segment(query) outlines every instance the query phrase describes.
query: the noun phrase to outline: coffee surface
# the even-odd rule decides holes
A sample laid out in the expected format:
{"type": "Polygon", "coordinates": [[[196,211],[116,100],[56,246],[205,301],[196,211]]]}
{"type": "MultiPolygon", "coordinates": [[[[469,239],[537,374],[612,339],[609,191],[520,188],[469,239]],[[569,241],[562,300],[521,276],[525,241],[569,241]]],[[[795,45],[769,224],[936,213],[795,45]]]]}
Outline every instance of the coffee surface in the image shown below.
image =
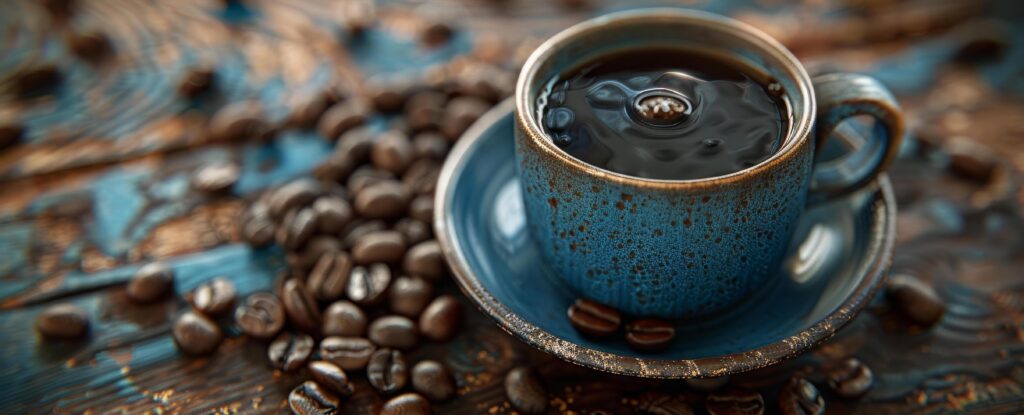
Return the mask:
{"type": "Polygon", "coordinates": [[[781,87],[777,84],[762,84],[755,80],[753,71],[733,62],[727,62],[709,55],[675,49],[649,49],[605,55],[551,80],[538,98],[538,120],[554,143],[573,156],[597,167],[631,176],[668,180],[685,180],[721,176],[753,166],[768,158],[778,149],[785,130],[781,87]]]}

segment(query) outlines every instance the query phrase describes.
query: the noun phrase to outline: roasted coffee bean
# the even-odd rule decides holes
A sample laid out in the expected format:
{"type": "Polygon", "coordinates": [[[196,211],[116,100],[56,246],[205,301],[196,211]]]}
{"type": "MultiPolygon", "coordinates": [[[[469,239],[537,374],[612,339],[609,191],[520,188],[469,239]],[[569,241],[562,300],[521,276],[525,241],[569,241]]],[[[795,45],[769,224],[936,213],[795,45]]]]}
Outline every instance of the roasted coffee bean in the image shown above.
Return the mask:
{"type": "MultiPolygon", "coordinates": [[[[408,123],[409,128],[413,131],[429,131],[437,128],[441,119],[443,113],[443,109],[447,100],[447,95],[433,90],[426,90],[414,94],[407,102],[404,110],[405,114],[405,118],[408,123]]],[[[423,133],[440,138],[444,141],[444,139],[435,133],[423,133]]]]}
{"type": "Polygon", "coordinates": [[[332,196],[324,196],[319,198],[313,203],[312,208],[316,215],[317,221],[317,227],[320,233],[330,235],[335,235],[341,231],[344,227],[352,221],[354,217],[354,213],[349,203],[340,197],[332,196]]]}
{"type": "Polygon", "coordinates": [[[274,240],[275,226],[273,221],[269,216],[265,215],[259,216],[255,215],[251,215],[244,219],[241,228],[241,237],[251,246],[258,248],[267,246],[274,240]]]}
{"type": "Polygon", "coordinates": [[[933,288],[916,277],[905,274],[895,274],[889,277],[886,293],[891,302],[911,320],[915,323],[930,327],[941,321],[945,311],[945,305],[933,288]]]}
{"type": "Polygon", "coordinates": [[[281,219],[291,210],[312,203],[322,191],[322,187],[314,179],[303,178],[288,183],[278,188],[271,193],[267,201],[267,205],[271,217],[281,219]]]}
{"type": "Polygon", "coordinates": [[[376,130],[366,126],[353,128],[353,129],[341,135],[334,148],[334,154],[350,156],[357,165],[369,160],[370,153],[376,140],[376,130]]]}
{"type": "Polygon", "coordinates": [[[215,317],[221,315],[230,310],[234,304],[236,293],[234,284],[228,279],[222,277],[218,277],[202,284],[196,288],[191,297],[191,305],[198,311],[208,316],[215,317]]]}
{"type": "Polygon", "coordinates": [[[411,275],[418,276],[434,281],[438,281],[444,277],[447,273],[447,267],[439,243],[435,240],[429,240],[417,244],[411,247],[407,252],[403,260],[403,268],[405,272],[411,275]]]}
{"type": "Polygon", "coordinates": [[[325,236],[313,236],[301,252],[289,253],[285,256],[289,265],[293,271],[301,273],[312,269],[317,262],[323,255],[330,254],[336,254],[342,251],[341,243],[336,238],[325,236]]]}
{"type": "Polygon", "coordinates": [[[413,218],[426,223],[430,223],[433,221],[434,211],[434,199],[432,195],[422,195],[414,198],[410,204],[409,211],[409,215],[413,218]]]}
{"type": "Polygon", "coordinates": [[[334,302],[324,310],[323,315],[322,336],[329,336],[356,337],[364,335],[367,323],[367,318],[365,314],[358,306],[351,302],[342,300],[334,302]]]}
{"type": "Polygon", "coordinates": [[[428,401],[423,397],[415,393],[404,393],[386,401],[379,412],[380,415],[428,415],[432,413],[431,407],[428,401]]]}
{"type": "Polygon", "coordinates": [[[316,333],[320,326],[320,311],[316,302],[302,281],[296,278],[292,278],[285,282],[281,295],[285,311],[290,321],[294,326],[307,333],[316,333]]]}
{"type": "Polygon", "coordinates": [[[841,396],[849,398],[859,397],[868,391],[873,386],[873,373],[870,368],[855,358],[849,358],[836,367],[829,370],[827,375],[829,387],[841,396]]]}
{"type": "Polygon", "coordinates": [[[365,123],[370,113],[369,107],[364,103],[359,100],[352,99],[332,106],[326,110],[320,119],[318,125],[318,131],[324,137],[332,141],[337,139],[346,132],[365,123]]]}
{"type": "Polygon", "coordinates": [[[406,212],[411,196],[409,190],[398,181],[383,181],[369,186],[361,190],[351,189],[358,192],[355,197],[354,208],[363,218],[378,219],[394,219],[406,212]]]}
{"type": "Polygon", "coordinates": [[[393,225],[393,230],[401,233],[407,245],[417,244],[429,240],[433,235],[431,229],[427,223],[411,218],[401,218],[393,225]]]}
{"type": "Polygon", "coordinates": [[[409,79],[394,79],[384,82],[375,82],[368,86],[369,94],[368,98],[374,110],[380,113],[393,113],[402,109],[414,88],[409,79]]]}
{"type": "Polygon", "coordinates": [[[446,24],[438,22],[429,25],[424,29],[421,35],[421,40],[423,44],[429,47],[437,47],[449,42],[453,36],[454,30],[446,24]]]}
{"type": "Polygon", "coordinates": [[[113,50],[112,43],[106,34],[98,30],[90,30],[85,32],[69,34],[66,38],[66,44],[71,54],[80,59],[91,62],[95,62],[105,58],[112,54],[113,50]]]}
{"type": "MultiPolygon", "coordinates": [[[[694,415],[693,409],[684,399],[678,399],[670,394],[663,392],[649,391],[643,393],[635,400],[639,402],[636,413],[641,414],[664,415],[694,415]]],[[[596,415],[592,412],[591,415],[596,415]]]]}
{"type": "Polygon", "coordinates": [[[388,171],[379,169],[369,166],[359,167],[349,175],[346,185],[356,196],[365,189],[376,184],[384,182],[393,182],[395,179],[395,175],[388,171]]]}
{"type": "Polygon", "coordinates": [[[321,415],[336,414],[340,405],[340,399],[331,391],[314,381],[306,381],[290,392],[288,398],[288,404],[293,413],[299,415],[321,415]]]}
{"type": "Polygon", "coordinates": [[[411,377],[414,390],[431,400],[431,401],[438,402],[444,401],[454,396],[456,392],[456,385],[453,377],[446,367],[437,361],[429,360],[419,361],[413,368],[411,377]]]}
{"type": "Polygon", "coordinates": [[[287,372],[295,370],[303,366],[311,355],[314,347],[314,342],[313,338],[305,334],[295,334],[284,332],[279,335],[268,347],[268,357],[270,362],[273,367],[287,372]]]}
{"type": "Polygon", "coordinates": [[[260,339],[265,339],[273,337],[283,328],[286,318],[285,312],[282,304],[277,297],[269,293],[257,293],[249,296],[241,306],[236,309],[234,315],[236,323],[243,332],[252,337],[260,339]]]}
{"type": "Polygon", "coordinates": [[[191,179],[191,184],[193,188],[201,192],[214,194],[228,191],[240,179],[240,172],[239,168],[236,164],[229,162],[225,162],[206,165],[196,170],[191,179]]]}
{"type": "Polygon", "coordinates": [[[307,283],[309,289],[313,294],[316,299],[323,301],[332,301],[340,297],[344,292],[353,265],[349,255],[343,252],[330,252],[322,255],[308,276],[307,283]]]}
{"type": "Polygon", "coordinates": [[[344,370],[331,362],[321,360],[308,363],[308,368],[311,376],[316,382],[326,387],[341,396],[351,396],[354,392],[354,386],[349,380],[344,370]]]}
{"type": "Polygon", "coordinates": [[[699,379],[701,378],[693,379],[687,379],[683,381],[688,387],[697,391],[708,392],[720,389],[729,383],[731,377],[727,376],[718,376],[718,377],[699,379]]]}
{"type": "Polygon", "coordinates": [[[462,305],[455,296],[449,295],[442,295],[433,300],[421,314],[419,320],[419,329],[421,334],[427,338],[436,341],[444,341],[453,337],[456,333],[461,323],[462,315],[462,305]]]}
{"type": "Polygon", "coordinates": [[[539,376],[532,370],[521,365],[510,370],[505,377],[504,385],[506,396],[515,408],[527,414],[541,414],[546,413],[548,405],[548,397],[544,386],[539,376]]]}
{"type": "Polygon", "coordinates": [[[378,318],[369,324],[368,331],[368,338],[378,346],[405,350],[410,349],[417,344],[417,332],[415,324],[411,319],[403,316],[391,315],[378,318]]]}
{"type": "Polygon", "coordinates": [[[408,380],[408,367],[401,351],[386,348],[382,348],[374,352],[370,358],[367,368],[367,376],[371,385],[380,392],[386,394],[391,394],[403,388],[406,384],[408,380]]]}
{"type": "Polygon", "coordinates": [[[567,313],[570,323],[576,330],[588,336],[599,338],[608,336],[616,332],[621,324],[621,316],[619,312],[613,308],[591,300],[585,299],[577,299],[572,306],[570,306],[567,313]]]}
{"type": "Polygon", "coordinates": [[[26,130],[23,124],[17,123],[0,123],[0,151],[21,143],[25,136],[25,132],[26,130]]]}
{"type": "Polygon", "coordinates": [[[392,130],[382,134],[374,145],[371,151],[371,160],[374,166],[380,169],[391,172],[396,175],[401,175],[408,167],[412,162],[415,156],[412,144],[408,138],[402,133],[398,131],[392,130]]]}
{"type": "Polygon", "coordinates": [[[392,277],[390,269],[385,264],[373,264],[367,267],[358,266],[354,267],[349,277],[346,293],[347,297],[353,302],[360,305],[374,305],[379,303],[384,297],[391,282],[392,277]]]}
{"type": "Polygon", "coordinates": [[[326,337],[320,342],[319,351],[320,358],[331,362],[346,370],[353,370],[365,368],[376,348],[376,346],[370,341],[364,338],[356,337],[326,337]]]}
{"type": "Polygon", "coordinates": [[[86,311],[79,307],[74,305],[65,303],[51,306],[43,310],[36,319],[35,327],[40,334],[47,338],[62,339],[72,339],[82,337],[88,331],[90,324],[89,317],[86,311]]]}
{"type": "Polygon", "coordinates": [[[315,179],[321,182],[328,183],[344,183],[352,172],[357,168],[358,164],[351,156],[340,154],[332,153],[318,165],[313,169],[312,174],[315,179]]]}
{"type": "Polygon", "coordinates": [[[391,285],[389,292],[389,301],[390,309],[397,314],[412,318],[416,318],[430,302],[433,298],[433,288],[431,284],[421,278],[415,277],[403,277],[396,278],[391,285]]]}
{"type": "Polygon", "coordinates": [[[757,415],[763,414],[765,410],[763,396],[759,393],[754,391],[740,390],[729,390],[725,391],[712,393],[706,397],[705,408],[710,415],[746,415],[750,414],[757,415]]]}
{"type": "Polygon", "coordinates": [[[397,263],[402,260],[406,250],[406,244],[403,235],[396,231],[378,231],[366,235],[359,239],[352,248],[352,259],[358,264],[364,265],[371,263],[397,263]]]}
{"type": "Polygon", "coordinates": [[[450,145],[444,137],[435,132],[422,132],[413,137],[412,142],[414,157],[417,159],[430,159],[443,161],[448,153],[450,145]]]}
{"type": "Polygon", "coordinates": [[[329,88],[321,92],[307,95],[300,98],[294,110],[289,117],[289,124],[294,127],[306,129],[315,127],[326,110],[346,98],[332,88],[329,88]]]}
{"type": "Polygon", "coordinates": [[[19,98],[27,98],[44,95],[54,92],[60,85],[65,77],[56,65],[48,63],[46,63],[20,70],[11,76],[11,92],[19,98]]]}
{"type": "Polygon", "coordinates": [[[160,262],[153,262],[139,268],[128,283],[126,291],[128,297],[133,301],[139,303],[148,303],[158,299],[166,295],[173,290],[174,282],[174,274],[171,268],[167,264],[160,262]]]}
{"type": "Polygon", "coordinates": [[[640,351],[651,352],[663,350],[668,347],[671,343],[675,333],[674,328],[670,322],[654,319],[640,319],[632,322],[626,325],[626,339],[628,344],[633,348],[640,351]]]}
{"type": "Polygon", "coordinates": [[[282,227],[276,236],[279,244],[285,248],[291,250],[297,250],[303,247],[313,235],[316,229],[318,219],[314,210],[308,207],[300,209],[294,211],[294,215],[288,214],[282,222],[282,227]]]}
{"type": "Polygon", "coordinates": [[[188,355],[203,355],[211,353],[216,350],[223,338],[220,328],[210,319],[194,311],[187,311],[179,316],[172,327],[172,336],[175,343],[182,352],[188,355]]]}
{"type": "Polygon", "coordinates": [[[370,221],[355,221],[349,224],[341,233],[343,235],[342,244],[343,248],[350,248],[354,246],[356,242],[366,235],[375,232],[387,229],[387,225],[384,221],[378,220],[374,220],[370,221]]]}
{"type": "Polygon", "coordinates": [[[779,402],[780,410],[783,415],[823,415],[825,412],[825,401],[816,387],[804,378],[794,377],[784,386],[779,396],[779,402]]]}
{"type": "Polygon", "coordinates": [[[212,118],[207,128],[207,136],[210,141],[219,142],[229,142],[253,140],[260,141],[267,141],[273,137],[274,132],[272,126],[266,121],[263,107],[259,102],[251,101],[242,101],[223,106],[212,118]]]}
{"type": "Polygon", "coordinates": [[[188,70],[182,78],[178,86],[178,94],[186,98],[195,98],[212,89],[216,79],[216,74],[214,69],[210,67],[196,67],[188,70]]]}
{"type": "Polygon", "coordinates": [[[441,133],[450,141],[455,141],[481,116],[490,108],[490,104],[486,101],[472,97],[459,97],[450,101],[446,106],[445,111],[442,117],[440,128],[441,133]]]}
{"type": "Polygon", "coordinates": [[[441,170],[441,166],[436,160],[430,159],[421,159],[414,161],[402,176],[402,183],[414,193],[418,195],[433,195],[435,191],[438,178],[441,170]]]}

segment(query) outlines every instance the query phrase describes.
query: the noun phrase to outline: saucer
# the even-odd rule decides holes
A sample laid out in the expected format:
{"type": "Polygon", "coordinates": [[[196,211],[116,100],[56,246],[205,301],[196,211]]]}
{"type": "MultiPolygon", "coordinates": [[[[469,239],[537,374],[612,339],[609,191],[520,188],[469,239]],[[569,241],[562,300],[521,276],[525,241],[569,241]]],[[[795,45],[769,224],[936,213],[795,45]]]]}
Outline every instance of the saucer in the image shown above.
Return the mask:
{"type": "Polygon", "coordinates": [[[669,349],[656,353],[640,353],[629,348],[621,333],[604,340],[587,339],[571,327],[565,312],[577,296],[546,267],[528,231],[515,168],[512,101],[507,100],[481,118],[458,142],[444,166],[438,185],[434,227],[460,289],[485,313],[491,316],[503,329],[535,347],[569,362],[612,373],[651,378],[692,378],[720,376],[765,367],[801,353],[834,334],[864,308],[883,283],[892,253],[895,230],[895,203],[890,182],[884,175],[855,195],[811,207],[802,216],[783,267],[770,284],[760,288],[732,310],[717,316],[676,322],[676,335],[669,349]]]}

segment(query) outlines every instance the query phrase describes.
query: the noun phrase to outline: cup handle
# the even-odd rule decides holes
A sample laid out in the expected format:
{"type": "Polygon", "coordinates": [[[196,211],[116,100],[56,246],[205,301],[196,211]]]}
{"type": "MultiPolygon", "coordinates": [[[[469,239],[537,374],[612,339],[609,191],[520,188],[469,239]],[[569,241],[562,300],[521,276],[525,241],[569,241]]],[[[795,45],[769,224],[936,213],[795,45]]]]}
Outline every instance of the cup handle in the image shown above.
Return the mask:
{"type": "Polygon", "coordinates": [[[904,117],[899,105],[890,91],[877,80],[868,76],[850,73],[834,73],[816,76],[812,79],[817,105],[817,115],[815,131],[816,152],[820,152],[828,138],[843,140],[850,150],[838,159],[820,162],[816,158],[810,189],[810,201],[824,201],[852,193],[874,180],[876,176],[887,169],[897,155],[904,132],[904,117]],[[856,115],[869,115],[875,119],[874,127],[867,137],[847,124],[841,124],[845,120],[856,115]]]}

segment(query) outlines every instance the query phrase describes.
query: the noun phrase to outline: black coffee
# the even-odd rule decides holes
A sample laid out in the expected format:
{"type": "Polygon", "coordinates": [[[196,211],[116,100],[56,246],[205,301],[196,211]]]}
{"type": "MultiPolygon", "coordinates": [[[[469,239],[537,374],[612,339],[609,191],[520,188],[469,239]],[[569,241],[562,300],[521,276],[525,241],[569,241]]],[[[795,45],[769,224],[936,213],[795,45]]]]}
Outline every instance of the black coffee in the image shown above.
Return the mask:
{"type": "Polygon", "coordinates": [[[588,163],[607,170],[643,178],[684,180],[720,176],[753,166],[768,158],[778,149],[786,127],[786,118],[780,108],[785,108],[780,84],[769,82],[767,76],[735,62],[696,52],[674,49],[645,49],[602,56],[550,81],[537,101],[538,120],[554,142],[570,154],[588,163]]]}

